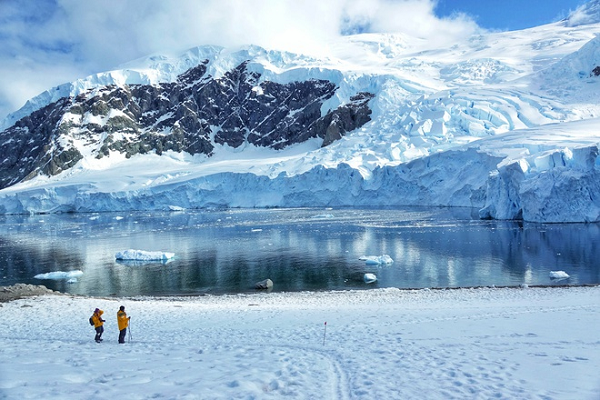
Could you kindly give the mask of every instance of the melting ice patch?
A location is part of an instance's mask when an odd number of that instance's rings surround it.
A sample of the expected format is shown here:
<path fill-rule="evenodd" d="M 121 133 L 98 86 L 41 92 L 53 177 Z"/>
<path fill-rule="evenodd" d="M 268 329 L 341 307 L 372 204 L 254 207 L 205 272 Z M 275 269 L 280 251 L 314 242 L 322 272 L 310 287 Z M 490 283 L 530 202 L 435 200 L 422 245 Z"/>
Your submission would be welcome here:
<path fill-rule="evenodd" d="M 114 257 L 118 260 L 130 261 L 166 261 L 174 258 L 175 254 L 170 252 L 150 251 L 128 249 L 128 250 L 121 251 L 116 253 Z"/>
<path fill-rule="evenodd" d="M 35 275 L 34 278 L 37 279 L 63 280 L 68 280 L 72 282 L 76 282 L 76 278 L 83 275 L 83 271 L 79 270 L 74 271 L 58 271 L 40 274 Z"/>

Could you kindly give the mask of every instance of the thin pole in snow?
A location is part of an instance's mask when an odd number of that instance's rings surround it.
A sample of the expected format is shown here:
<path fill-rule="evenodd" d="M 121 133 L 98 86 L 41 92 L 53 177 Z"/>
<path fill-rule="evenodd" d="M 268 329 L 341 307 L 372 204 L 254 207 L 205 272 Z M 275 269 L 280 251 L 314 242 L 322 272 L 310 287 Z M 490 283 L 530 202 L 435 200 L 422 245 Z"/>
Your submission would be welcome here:
<path fill-rule="evenodd" d="M 325 345 L 326 335 L 327 322 L 325 322 L 324 325 L 324 332 L 323 341 L 323 345 Z"/>

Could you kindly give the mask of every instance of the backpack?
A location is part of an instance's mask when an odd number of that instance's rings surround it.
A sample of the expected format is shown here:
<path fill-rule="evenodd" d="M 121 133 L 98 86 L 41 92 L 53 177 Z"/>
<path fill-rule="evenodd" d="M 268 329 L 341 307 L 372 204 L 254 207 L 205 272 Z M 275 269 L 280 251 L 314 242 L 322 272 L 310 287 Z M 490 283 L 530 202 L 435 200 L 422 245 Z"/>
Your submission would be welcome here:
<path fill-rule="evenodd" d="M 89 322 L 91 326 L 94 326 L 95 325 L 93 320 L 93 316 L 92 315 L 89 319 Z"/>

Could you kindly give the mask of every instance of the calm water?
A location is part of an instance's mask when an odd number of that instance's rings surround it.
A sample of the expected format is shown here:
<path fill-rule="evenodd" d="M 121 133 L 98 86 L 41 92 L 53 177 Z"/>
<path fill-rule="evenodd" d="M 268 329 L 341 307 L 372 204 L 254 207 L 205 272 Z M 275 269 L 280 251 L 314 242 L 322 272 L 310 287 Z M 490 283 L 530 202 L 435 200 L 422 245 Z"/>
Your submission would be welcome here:
<path fill-rule="evenodd" d="M 26 216 L 0 216 L 0 286 L 18 283 L 43 284 L 52 289 L 75 294 L 130 296 L 252 292 L 255 282 L 268 278 L 274 281 L 274 291 L 335 290 L 383 287 L 414 288 L 437 287 L 547 285 L 600 284 L 600 224 L 573 224 L 547 225 L 479 220 L 472 217 L 469 209 L 410 209 L 402 210 L 312 209 L 239 210 L 160 213 L 121 213 Z M 114 259 L 115 252 L 128 249 L 174 252 L 177 258 L 167 263 L 120 263 Z M 75 284 L 62 280 L 38 280 L 33 277 L 39 273 L 80 270 L 84 272 Z M 388 255 L 396 262 L 381 266 L 367 265 L 358 257 Z M 549 278 L 549 271 L 564 270 L 571 276 L 568 280 L 554 281 Z M 362 281 L 365 272 L 375 273 L 379 281 L 368 285 Z"/>

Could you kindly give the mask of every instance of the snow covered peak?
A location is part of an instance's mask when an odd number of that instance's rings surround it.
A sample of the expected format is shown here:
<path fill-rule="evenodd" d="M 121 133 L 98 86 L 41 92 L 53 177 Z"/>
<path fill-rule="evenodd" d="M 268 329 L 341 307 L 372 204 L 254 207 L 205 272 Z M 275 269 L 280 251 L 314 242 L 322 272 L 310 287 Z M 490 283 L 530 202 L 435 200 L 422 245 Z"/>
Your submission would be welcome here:
<path fill-rule="evenodd" d="M 566 25 L 570 27 L 592 24 L 600 23 L 600 0 L 593 0 L 577 8 L 565 21 Z"/>
<path fill-rule="evenodd" d="M 485 217 L 551 221 L 600 221 L 600 205 L 590 204 L 589 199 L 600 198 L 600 187 L 582 198 L 581 205 L 565 214 L 576 183 L 586 181 L 570 171 L 575 170 L 595 181 L 596 148 L 600 140 L 596 127 L 600 112 L 600 78 L 594 71 L 600 71 L 600 23 L 593 23 L 600 8 L 599 0 L 578 9 L 568 21 L 520 31 L 479 33 L 453 46 L 440 46 L 409 35 L 361 34 L 343 37 L 329 45 L 329 56 L 316 57 L 253 46 L 231 48 L 200 46 L 176 55 L 154 55 L 125 64 L 120 69 L 90 76 L 42 93 L 6 121 L 0 130 L 0 163 L 6 189 L 0 190 L 0 213 L 192 208 L 215 206 L 247 207 L 341 205 L 433 205 L 486 207 Z M 537 186 L 540 179 L 563 179 L 560 193 L 548 193 Z M 553 208 L 545 208 L 548 196 L 561 199 Z M 540 194 L 534 201 L 524 201 L 526 195 Z M 581 126 L 572 123 L 582 120 L 594 121 Z"/>
<path fill-rule="evenodd" d="M 63 98 L 73 98 L 85 92 L 91 96 L 95 95 L 95 89 L 113 85 L 117 87 L 123 87 L 127 85 L 155 85 L 162 83 L 175 82 L 180 75 L 193 68 L 203 63 L 208 63 L 206 74 L 218 79 L 239 65 L 244 62 L 251 61 L 248 69 L 263 74 L 270 79 L 280 76 L 279 83 L 285 83 L 304 78 L 297 73 L 293 73 L 296 68 L 322 66 L 324 61 L 307 56 L 281 51 L 268 50 L 254 45 L 235 48 L 225 48 L 218 46 L 205 45 L 192 48 L 180 54 L 156 54 L 126 63 L 113 70 L 95 74 L 49 89 L 27 101 L 23 107 L 0 121 L 0 131 L 8 128 L 27 115 Z M 292 72 L 284 74 L 287 70 Z"/>

